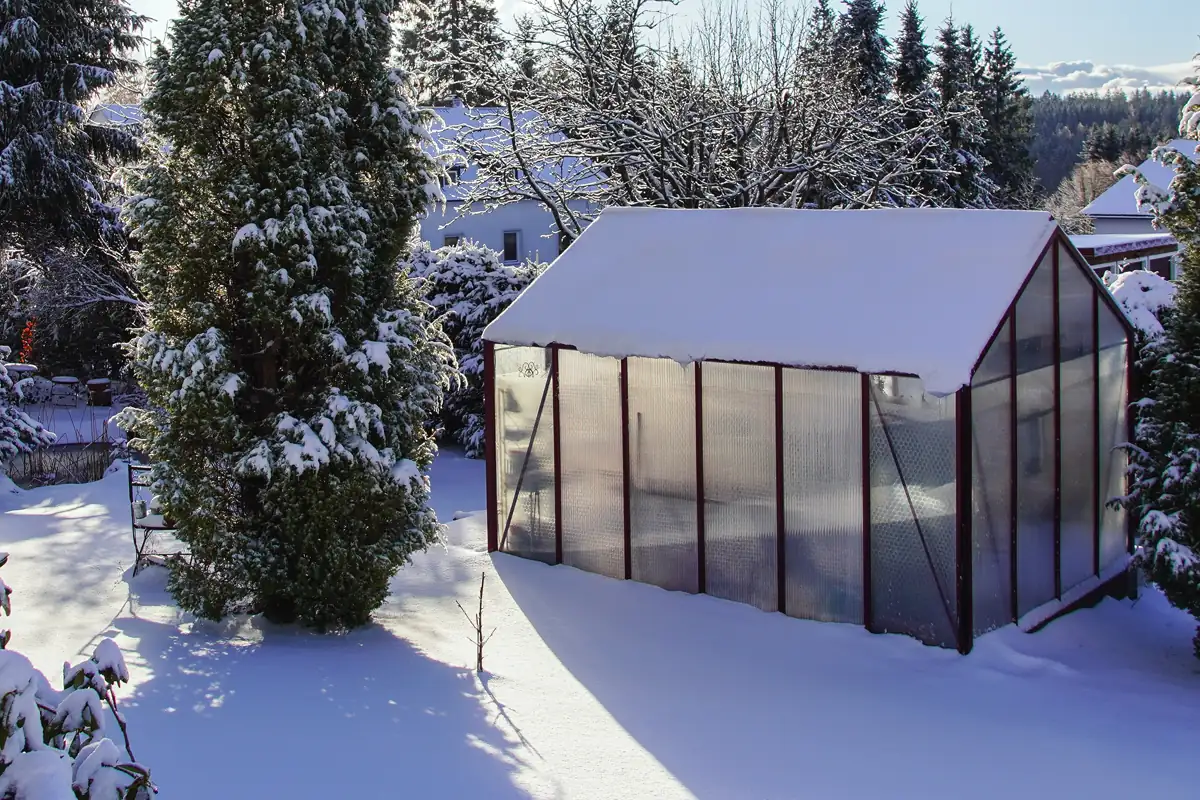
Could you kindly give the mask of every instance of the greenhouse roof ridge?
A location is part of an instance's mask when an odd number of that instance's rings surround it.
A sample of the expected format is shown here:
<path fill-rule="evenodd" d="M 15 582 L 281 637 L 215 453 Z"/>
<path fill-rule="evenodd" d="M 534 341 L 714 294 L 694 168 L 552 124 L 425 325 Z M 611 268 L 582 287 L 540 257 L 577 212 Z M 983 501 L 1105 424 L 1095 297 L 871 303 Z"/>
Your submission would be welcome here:
<path fill-rule="evenodd" d="M 977 361 L 1058 227 L 1048 213 L 1035 211 L 938 209 L 804 210 L 773 208 L 702 210 L 609 208 L 483 333 L 486 340 L 502 344 L 544 346 L 555 343 L 603 356 L 665 357 L 680 362 L 723 360 L 920 375 L 931 394 L 949 394 L 968 384 Z"/>

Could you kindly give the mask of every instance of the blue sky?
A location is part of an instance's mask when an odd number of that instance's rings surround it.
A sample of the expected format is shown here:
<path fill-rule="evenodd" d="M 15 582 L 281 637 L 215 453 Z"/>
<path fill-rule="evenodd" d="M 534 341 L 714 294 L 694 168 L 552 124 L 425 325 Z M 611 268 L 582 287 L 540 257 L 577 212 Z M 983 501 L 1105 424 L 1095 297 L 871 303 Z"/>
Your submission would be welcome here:
<path fill-rule="evenodd" d="M 1200 0 L 918 0 L 931 31 L 952 12 L 956 18 L 986 32 L 999 25 L 1007 35 L 1025 72 L 1031 89 L 1065 91 L 1096 88 L 1149 86 L 1155 88 L 1174 85 L 1179 78 L 1191 74 L 1190 59 L 1200 48 Z M 176 13 L 176 0 L 130 0 L 135 10 L 158 19 L 149 32 L 161 37 L 167 20 Z M 890 32 L 894 33 L 904 0 L 887 0 Z M 503 19 L 522 9 L 524 0 L 497 0 Z M 679 0 L 677 14 L 686 17 L 698 10 L 703 0 Z"/>

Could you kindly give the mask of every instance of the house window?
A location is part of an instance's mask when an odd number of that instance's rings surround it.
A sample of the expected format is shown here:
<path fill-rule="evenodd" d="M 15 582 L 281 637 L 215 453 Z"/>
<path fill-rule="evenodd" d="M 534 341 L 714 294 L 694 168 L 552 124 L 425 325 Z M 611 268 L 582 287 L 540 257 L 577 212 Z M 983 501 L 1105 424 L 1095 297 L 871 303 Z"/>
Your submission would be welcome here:
<path fill-rule="evenodd" d="M 451 184 L 457 184 L 461 182 L 463 171 L 463 166 L 453 166 L 448 169 L 447 172 L 450 178 Z"/>
<path fill-rule="evenodd" d="M 1149 260 L 1149 271 L 1153 272 L 1166 280 L 1172 280 L 1172 260 L 1170 256 L 1158 258 L 1153 258 Z"/>
<path fill-rule="evenodd" d="M 443 241 L 443 247 L 452 247 L 458 245 L 461 239 L 460 235 L 454 234 L 449 234 L 444 236 Z"/>
<path fill-rule="evenodd" d="M 506 262 L 515 262 L 520 260 L 520 231 L 506 231 L 503 235 L 503 260 Z"/>

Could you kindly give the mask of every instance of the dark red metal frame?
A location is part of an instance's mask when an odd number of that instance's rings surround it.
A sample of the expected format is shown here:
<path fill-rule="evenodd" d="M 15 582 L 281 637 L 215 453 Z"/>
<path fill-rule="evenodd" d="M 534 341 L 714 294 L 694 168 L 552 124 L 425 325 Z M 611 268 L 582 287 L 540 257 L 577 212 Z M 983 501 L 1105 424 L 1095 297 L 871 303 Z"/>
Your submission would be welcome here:
<path fill-rule="evenodd" d="M 1092 337 L 1093 431 L 1094 435 L 1093 446 L 1094 459 L 1093 480 L 1093 554 L 1092 573 L 1098 576 L 1101 568 L 1100 551 L 1101 531 L 1105 501 L 1102 491 L 1101 472 L 1102 456 L 1100 452 L 1101 440 L 1101 409 L 1100 372 L 1099 302 L 1093 298 L 1092 307 L 1092 322 L 1091 329 Z"/>
<path fill-rule="evenodd" d="M 560 386 L 559 376 L 560 354 L 560 346 L 556 344 L 551 346 L 552 417 L 553 428 L 552 433 L 554 467 L 553 465 L 554 485 L 553 497 L 555 512 L 555 547 L 554 564 L 561 564 L 563 556 L 563 535 L 561 451 Z"/>
<path fill-rule="evenodd" d="M 860 374 L 861 448 L 862 523 L 863 527 L 862 542 L 863 619 L 865 628 L 874 633 L 871 549 L 871 492 L 872 486 L 871 473 L 870 424 L 871 391 L 869 374 Z"/>
<path fill-rule="evenodd" d="M 1054 522 L 1054 576 L 1055 598 L 1062 598 L 1062 498 L 1061 395 L 1061 351 L 1060 276 L 1060 247 L 1054 246 L 1052 260 L 1053 288 L 1052 292 L 1053 302 L 1053 339 L 1052 343 L 1053 363 L 1053 402 L 1052 419 L 1054 434 L 1053 440 Z"/>
<path fill-rule="evenodd" d="M 785 502 L 784 405 L 784 375 L 782 366 L 774 366 L 775 469 L 776 539 L 776 550 L 777 610 L 786 613 L 787 609 L 786 574 L 786 547 L 787 539 Z"/>
<path fill-rule="evenodd" d="M 622 358 L 620 364 L 620 373 L 619 377 L 622 430 L 623 488 L 623 528 L 624 550 L 624 576 L 627 580 L 632 579 L 632 543 L 631 538 L 632 526 L 631 479 L 631 448 L 629 431 L 630 425 L 628 359 Z"/>
<path fill-rule="evenodd" d="M 484 401 L 485 461 L 488 543 L 489 553 L 498 549 L 499 520 L 498 515 L 498 469 L 499 443 L 497 439 L 496 423 L 497 419 L 495 383 L 495 346 L 493 342 L 484 341 L 484 368 L 483 383 Z"/>
<path fill-rule="evenodd" d="M 706 590 L 705 501 L 703 427 L 703 389 L 702 362 L 694 362 L 695 409 L 694 413 L 695 425 L 696 493 L 697 515 L 697 591 L 704 594 Z"/>
<path fill-rule="evenodd" d="M 1005 325 L 1009 326 L 1011 545 L 1011 618 L 1019 618 L 1018 567 L 1019 495 L 1017 357 L 1018 345 L 1017 304 L 1047 253 L 1052 253 L 1054 311 L 1055 539 L 1055 572 L 1056 596 L 1061 596 L 1061 347 L 1058 303 L 1061 244 L 1070 258 L 1094 283 L 1097 296 L 1108 305 L 1125 329 L 1129 345 L 1127 349 L 1127 398 L 1134 398 L 1133 352 L 1134 332 L 1120 308 L 1064 234 L 1057 230 L 1039 253 L 971 371 L 973 376 Z M 772 367 L 775 378 L 775 462 L 777 549 L 777 599 L 780 612 L 787 612 L 785 480 L 783 433 L 785 414 L 783 396 L 784 368 L 860 374 L 863 546 L 863 625 L 874 631 L 871 562 L 871 509 L 870 376 L 917 377 L 909 373 L 893 372 L 863 374 L 850 367 L 784 365 L 770 362 L 719 360 L 713 362 Z M 972 432 L 971 389 L 969 385 L 956 394 L 956 547 L 957 649 L 964 654 L 970 652 L 974 639 L 973 620 Z M 498 549 L 498 470 L 499 444 L 497 440 L 495 382 L 495 343 L 484 341 L 485 458 L 487 481 L 488 550 Z M 694 362 L 698 592 L 706 591 L 703 378 L 702 362 Z M 629 367 L 627 358 L 621 360 L 620 379 L 623 476 L 624 571 L 626 579 L 632 579 L 631 446 L 630 442 Z M 562 517 L 559 373 L 559 349 L 576 349 L 552 342 L 553 418 L 554 422 L 556 563 L 562 560 Z M 1099 535 L 1102 515 L 1099 446 L 1100 393 L 1098 384 L 1099 336 L 1099 306 L 1093 310 L 1093 339 L 1095 346 L 1094 410 L 1097 424 L 1094 479 L 1098 509 L 1095 526 L 1094 568 L 1099 571 Z M 1129 548 L 1132 553 L 1134 523 L 1129 517 Z M 1127 434 L 1132 439 L 1134 419 L 1129 413 Z"/>
<path fill-rule="evenodd" d="M 958 628 L 956 635 L 958 651 L 965 656 L 972 650 L 974 636 L 973 621 L 973 478 L 972 474 L 973 468 L 971 447 L 973 422 L 970 387 L 965 387 L 957 392 L 955 425 L 956 429 L 956 593 L 956 605 Z"/>

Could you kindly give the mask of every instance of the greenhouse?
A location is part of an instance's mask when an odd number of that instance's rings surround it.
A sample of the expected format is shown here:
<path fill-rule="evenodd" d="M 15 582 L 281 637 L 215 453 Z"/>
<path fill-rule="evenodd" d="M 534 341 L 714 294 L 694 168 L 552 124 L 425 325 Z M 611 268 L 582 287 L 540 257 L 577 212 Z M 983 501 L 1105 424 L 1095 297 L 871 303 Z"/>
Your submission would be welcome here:
<path fill-rule="evenodd" d="M 607 209 L 485 332 L 489 549 L 679 591 L 708 594 L 801 618 L 857 624 L 968 652 L 975 636 L 1014 621 L 1029 628 L 1124 574 L 1131 546 L 1125 515 L 1107 504 L 1124 486 L 1131 328 L 1102 285 L 1049 215 L 1042 212 L 932 209 L 849 211 Z"/>

